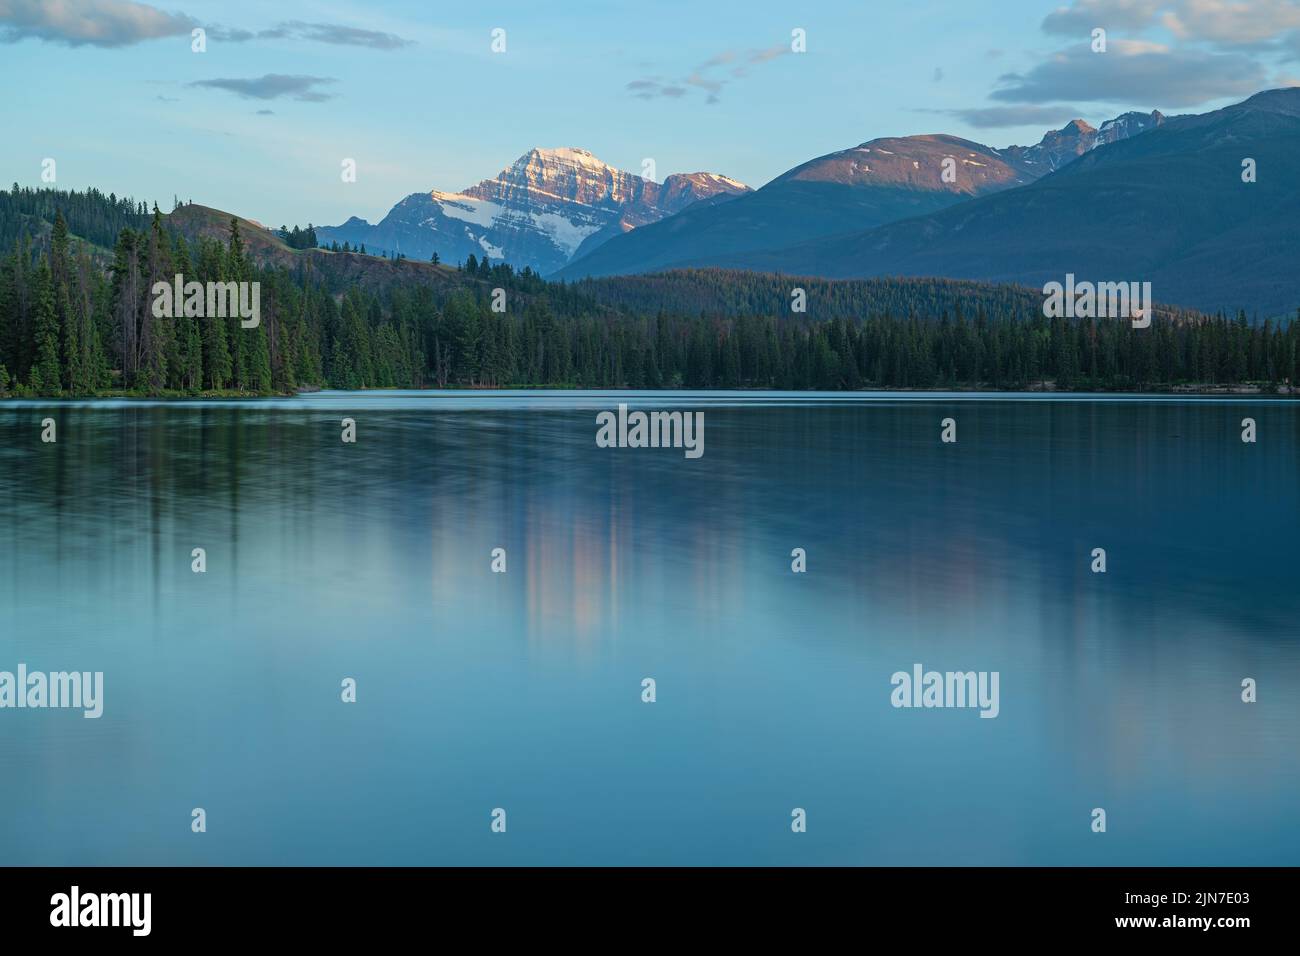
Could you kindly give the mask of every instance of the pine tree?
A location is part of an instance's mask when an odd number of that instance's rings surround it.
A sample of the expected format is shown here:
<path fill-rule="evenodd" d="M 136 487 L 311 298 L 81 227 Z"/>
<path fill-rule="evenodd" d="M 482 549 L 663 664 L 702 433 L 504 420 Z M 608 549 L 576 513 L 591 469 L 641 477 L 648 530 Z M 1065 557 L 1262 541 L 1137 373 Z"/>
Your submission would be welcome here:
<path fill-rule="evenodd" d="M 74 395 L 82 395 L 90 391 L 82 364 L 82 351 L 81 336 L 84 325 L 79 307 L 73 305 L 70 299 L 67 285 L 59 285 L 56 295 L 56 308 L 59 314 L 63 316 L 63 377 L 64 386 L 68 393 Z"/>
<path fill-rule="evenodd" d="M 269 394 L 272 386 L 271 363 L 265 324 L 260 324 L 252 331 L 252 343 L 248 351 L 249 359 L 249 375 L 248 386 L 254 391 L 260 394 Z"/>
<path fill-rule="evenodd" d="M 51 234 L 51 264 L 52 278 L 56 285 L 66 284 L 68 268 L 68 253 L 69 231 L 61 210 L 56 212 Z"/>
<path fill-rule="evenodd" d="M 139 387 L 147 389 L 151 394 L 157 394 L 167 386 L 169 368 L 173 365 L 175 315 L 183 311 L 183 302 L 172 302 L 172 315 L 157 314 L 163 310 L 155 308 L 151 291 L 143 302 L 142 334 L 140 362 L 135 383 Z M 174 278 L 171 256 L 171 245 L 163 230 L 160 211 L 155 203 L 146 249 L 146 286 L 150 291 L 158 281 L 172 285 Z"/>
<path fill-rule="evenodd" d="M 62 373 L 59 360 L 59 331 L 52 277 L 48 259 L 43 256 L 37 271 L 35 286 L 35 319 L 36 359 L 31 372 L 30 383 L 36 394 L 56 396 L 61 392 Z"/>
<path fill-rule="evenodd" d="M 18 314 L 17 297 L 14 285 L 14 273 L 17 267 L 16 252 L 0 261 L 0 363 L 8 363 L 17 370 L 18 358 L 26 337 L 20 328 L 20 318 Z"/>
<path fill-rule="evenodd" d="M 203 344 L 198 322 L 189 321 L 185 333 L 184 363 L 181 374 L 182 387 L 188 390 L 193 391 L 201 389 L 203 380 Z"/>
<path fill-rule="evenodd" d="M 232 361 L 227 339 L 227 321 L 208 316 L 202 326 L 204 367 L 210 389 L 219 390 L 226 388 L 230 383 L 232 372 Z"/>
<path fill-rule="evenodd" d="M 250 344 L 237 316 L 214 320 L 224 323 L 226 339 L 229 345 L 230 378 L 234 388 L 245 389 L 250 387 L 252 371 L 250 363 Z M 247 264 L 237 219 L 232 216 L 226 254 L 225 267 L 221 278 L 226 281 L 246 282 Z"/>

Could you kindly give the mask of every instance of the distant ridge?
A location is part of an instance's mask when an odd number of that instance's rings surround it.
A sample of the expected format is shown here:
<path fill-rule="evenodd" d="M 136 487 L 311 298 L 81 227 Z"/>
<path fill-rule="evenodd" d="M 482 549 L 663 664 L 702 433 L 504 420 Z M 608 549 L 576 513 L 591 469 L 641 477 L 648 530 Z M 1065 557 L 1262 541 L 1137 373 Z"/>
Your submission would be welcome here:
<path fill-rule="evenodd" d="M 933 275 L 1038 286 L 1072 272 L 1082 281 L 1151 280 L 1156 299 L 1211 312 L 1244 308 L 1263 316 L 1291 315 L 1300 305 L 1300 234 L 1295 225 L 1300 206 L 1300 88 L 1270 90 L 1215 112 L 1171 118 L 1137 136 L 1092 149 L 1061 169 L 1030 184 L 922 216 L 847 235 L 746 254 L 716 257 L 710 265 L 847 278 Z M 1252 160 L 1256 181 L 1243 181 L 1243 163 Z"/>
<path fill-rule="evenodd" d="M 760 189 L 717 207 L 697 206 L 575 256 L 557 275 L 563 278 L 624 274 L 744 261 L 744 254 L 855 232 L 918 215 L 932 213 L 965 200 L 1027 184 L 1062 167 L 1095 148 L 1133 136 L 1161 125 L 1166 119 L 1161 113 L 1126 113 L 1095 128 L 1079 119 L 1048 133 L 1035 146 L 997 149 L 955 136 L 939 134 L 879 138 L 810 160 L 784 173 Z M 951 163 L 951 174 L 944 176 L 945 162 Z"/>

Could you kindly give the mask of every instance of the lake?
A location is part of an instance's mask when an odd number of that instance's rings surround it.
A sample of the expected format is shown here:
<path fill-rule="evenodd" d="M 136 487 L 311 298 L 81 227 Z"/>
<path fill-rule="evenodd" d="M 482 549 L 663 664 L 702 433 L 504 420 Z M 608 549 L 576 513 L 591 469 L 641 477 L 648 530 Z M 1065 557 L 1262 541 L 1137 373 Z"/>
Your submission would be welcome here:
<path fill-rule="evenodd" d="M 1288 400 L 1037 395 L 515 392 L 325 392 L 298 398 L 217 402 L 0 402 L 0 670 L 103 672 L 102 717 L 51 708 L 0 708 L 0 864 L 107 864 L 1300 864 L 1300 594 L 1296 571 L 1300 405 Z M 597 448 L 596 413 L 618 406 L 704 412 L 704 455 L 689 459 L 680 448 Z M 892 675 L 914 668 L 999 674 L 997 717 L 971 707 L 894 707 Z M 1241 441 L 1243 417 L 1256 420 L 1257 442 Z M 956 442 L 940 441 L 943 418 L 955 420 Z M 342 442 L 342 418 L 355 420 L 356 442 Z M 1256 681 L 1257 702 L 1242 702 L 1244 679 Z M 207 832 L 192 832 L 193 809 L 203 808 Z M 45 417 L 54 418 L 56 442 L 41 441 Z M 1106 832 L 1093 832 L 1094 808 L 1105 809 Z M 492 571 L 494 548 L 504 549 L 505 573 Z M 354 679 L 356 702 L 343 702 L 343 680 Z"/>

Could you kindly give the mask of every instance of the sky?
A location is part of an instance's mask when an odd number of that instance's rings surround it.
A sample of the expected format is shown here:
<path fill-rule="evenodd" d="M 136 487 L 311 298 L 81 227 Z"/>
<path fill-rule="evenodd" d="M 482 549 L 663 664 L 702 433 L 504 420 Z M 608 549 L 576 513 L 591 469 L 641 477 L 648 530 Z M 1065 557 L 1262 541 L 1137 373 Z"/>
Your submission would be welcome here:
<path fill-rule="evenodd" d="M 506 2 L 500 3 L 170 0 L 158 5 L 117 0 L 0 0 L 0 182 L 40 187 L 44 160 L 52 158 L 58 188 L 99 188 L 170 208 L 174 195 L 273 225 L 338 224 L 354 214 L 376 222 L 403 196 L 431 189 L 455 191 L 494 175 L 532 147 L 582 147 L 614 166 L 637 172 L 652 158 L 658 180 L 673 172 L 717 172 L 756 186 L 809 159 L 877 137 L 947 132 L 994 146 L 1032 143 L 1076 116 L 1096 125 L 1123 111 L 1205 112 L 1271 87 L 1300 85 L 1300 0 L 751 0 Z M 343 161 L 356 161 L 356 181 L 343 181 Z M 1095 28 L 1105 29 L 1106 51 L 1093 51 Z M 203 29 L 206 49 L 196 52 L 193 30 Z"/>

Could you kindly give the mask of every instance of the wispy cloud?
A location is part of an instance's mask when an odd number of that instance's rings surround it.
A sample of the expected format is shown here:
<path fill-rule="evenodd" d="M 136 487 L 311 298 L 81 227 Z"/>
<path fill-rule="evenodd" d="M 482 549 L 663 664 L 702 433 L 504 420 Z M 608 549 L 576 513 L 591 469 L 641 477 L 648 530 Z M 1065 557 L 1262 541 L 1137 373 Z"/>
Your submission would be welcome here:
<path fill-rule="evenodd" d="M 143 41 L 189 34 L 195 28 L 202 25 L 212 39 L 229 43 L 241 43 L 264 39 L 291 39 L 388 51 L 413 45 L 414 41 L 390 33 L 331 23 L 296 21 L 281 22 L 272 28 L 258 30 L 201 24 L 197 19 L 182 12 L 167 12 L 150 5 L 129 0 L 0 0 L 0 42 L 13 43 L 29 38 L 76 47 L 87 45 L 110 48 L 130 46 Z"/>
<path fill-rule="evenodd" d="M 413 45 L 415 41 L 406 39 L 392 33 L 364 29 L 338 24 L 297 21 L 284 21 L 272 28 L 260 30 L 256 32 L 218 28 L 218 38 L 231 42 L 245 42 L 256 39 L 294 39 L 338 45 L 362 47 L 378 50 L 394 50 Z"/>
<path fill-rule="evenodd" d="M 662 76 L 646 76 L 628 82 L 624 88 L 635 97 L 648 100 L 663 98 L 680 99 L 693 89 L 704 92 L 706 103 L 712 104 L 720 101 L 720 95 L 727 84 L 747 76 L 755 68 L 792 52 L 789 46 L 779 44 L 767 48 L 747 51 L 725 50 L 706 59 L 683 77 L 666 81 Z"/>
<path fill-rule="evenodd" d="M 337 82 L 332 78 L 301 75 L 267 74 L 258 78 L 222 78 L 192 82 L 186 85 L 193 87 L 221 89 L 248 99 L 271 100 L 285 97 L 304 102 L 321 102 L 331 99 L 333 95 L 317 90 L 318 86 Z"/>
<path fill-rule="evenodd" d="M 792 53 L 791 46 L 784 44 L 779 44 L 765 49 L 751 52 L 747 58 L 747 64 L 752 66 L 772 61 L 778 57 Z"/>
<path fill-rule="evenodd" d="M 0 0 L 0 42 L 11 43 L 30 38 L 72 46 L 124 47 L 151 39 L 188 34 L 198 22 L 182 13 L 168 13 L 151 6 L 126 0 Z"/>
<path fill-rule="evenodd" d="M 712 94 L 719 93 L 726 82 L 710 77 L 698 70 L 688 75 L 684 82 L 690 85 L 707 91 Z"/>

